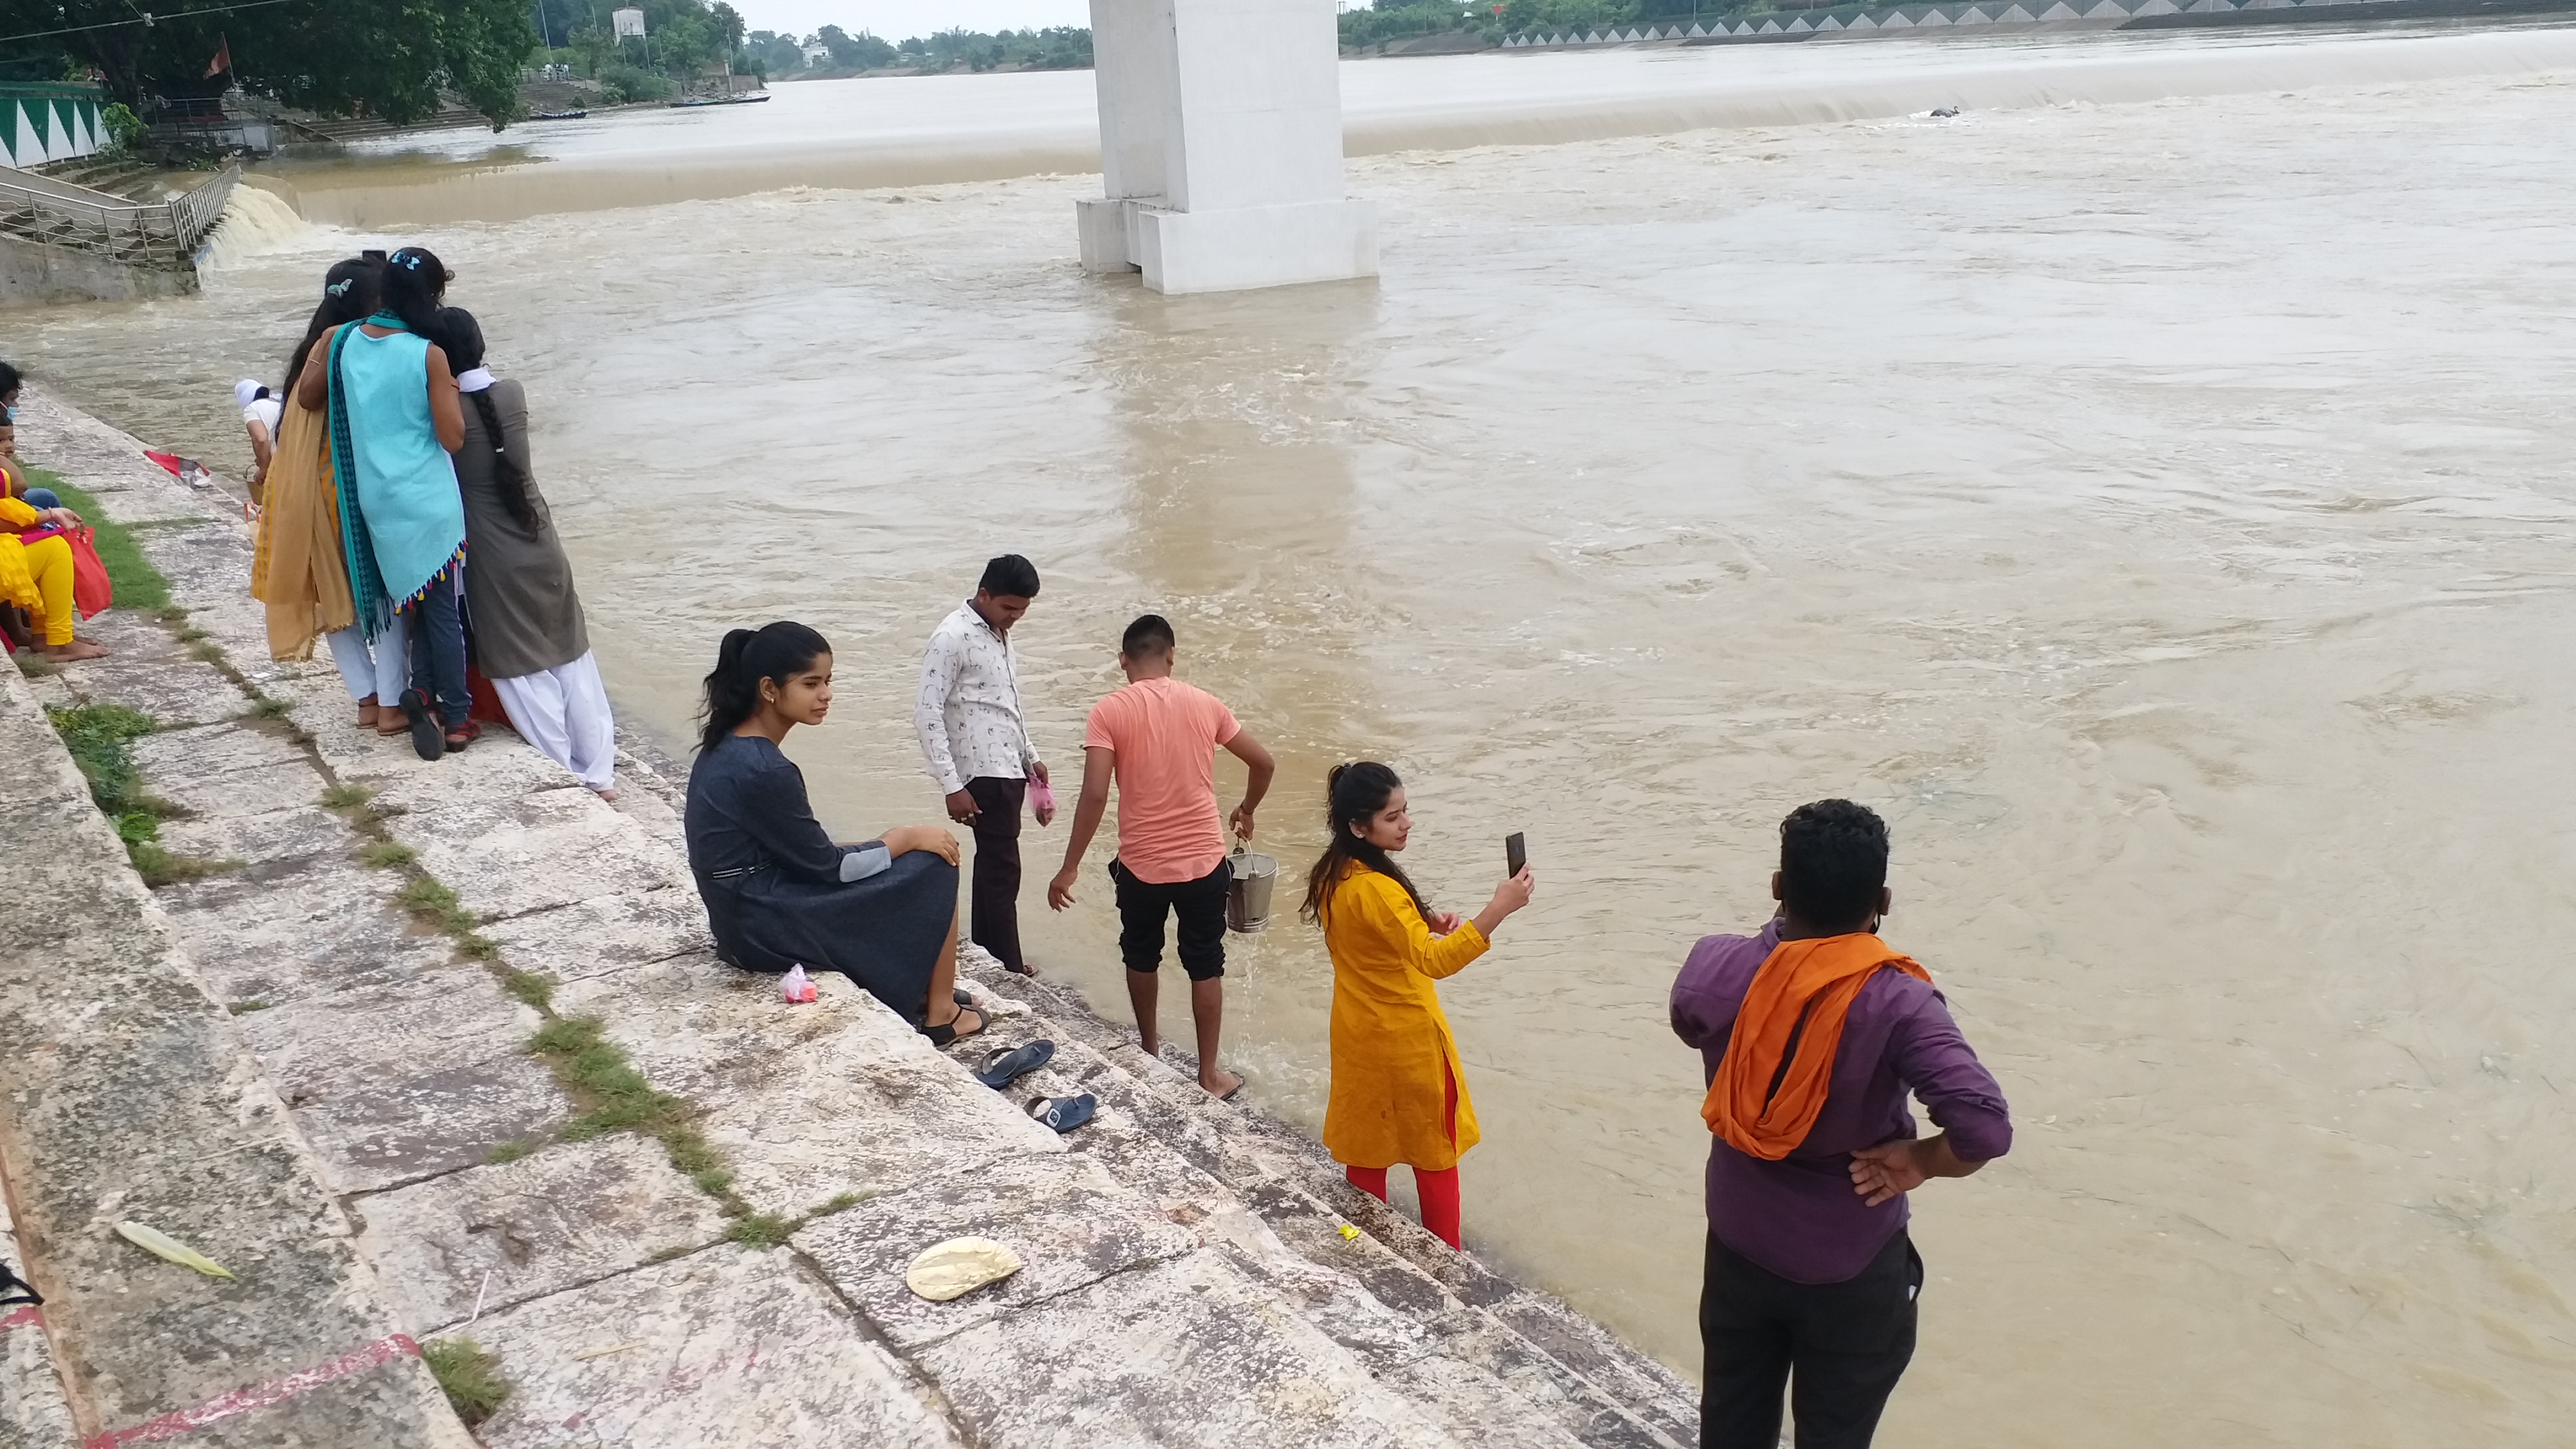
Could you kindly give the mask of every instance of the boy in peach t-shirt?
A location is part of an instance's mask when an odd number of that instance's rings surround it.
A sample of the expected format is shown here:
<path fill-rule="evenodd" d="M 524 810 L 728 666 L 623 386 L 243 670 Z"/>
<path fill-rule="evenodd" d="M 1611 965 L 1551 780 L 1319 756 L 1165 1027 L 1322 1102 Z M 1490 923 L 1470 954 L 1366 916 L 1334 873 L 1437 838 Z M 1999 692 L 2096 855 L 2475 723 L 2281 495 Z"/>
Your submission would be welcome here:
<path fill-rule="evenodd" d="M 1063 867 L 1048 887 L 1049 904 L 1060 911 L 1074 901 L 1073 889 L 1084 855 L 1105 814 L 1113 778 L 1119 794 L 1118 852 L 1109 867 L 1121 920 L 1120 947 L 1144 1051 L 1159 1052 L 1157 997 L 1166 916 L 1177 916 L 1178 954 L 1190 984 L 1202 1088 L 1222 1099 L 1233 1097 L 1243 1080 L 1216 1065 L 1222 1009 L 1225 913 L 1231 871 L 1213 783 L 1213 751 L 1221 746 L 1244 762 L 1250 773 L 1243 799 L 1230 818 L 1235 835 L 1248 839 L 1254 832 L 1254 814 L 1276 771 L 1272 757 L 1213 695 L 1172 678 L 1176 638 L 1167 620 L 1149 613 L 1127 627 L 1120 662 L 1130 683 L 1093 707 L 1086 730 L 1084 779 Z"/>

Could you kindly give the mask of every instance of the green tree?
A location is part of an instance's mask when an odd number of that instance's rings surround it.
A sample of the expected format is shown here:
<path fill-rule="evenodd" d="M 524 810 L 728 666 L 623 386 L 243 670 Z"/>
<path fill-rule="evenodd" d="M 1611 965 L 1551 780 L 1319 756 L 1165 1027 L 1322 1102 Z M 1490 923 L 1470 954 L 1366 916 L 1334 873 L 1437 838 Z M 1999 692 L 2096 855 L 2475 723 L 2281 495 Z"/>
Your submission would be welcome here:
<path fill-rule="evenodd" d="M 845 69 L 873 69 L 895 64 L 898 56 L 896 47 L 866 31 L 854 37 L 846 34 L 838 26 L 826 25 L 817 32 L 816 41 L 828 49 L 835 67 Z"/>
<path fill-rule="evenodd" d="M 745 39 L 745 50 L 759 59 L 761 72 L 766 75 L 792 74 L 807 67 L 802 47 L 794 36 L 765 31 L 753 31 Z"/>
<path fill-rule="evenodd" d="M 745 37 L 744 20 L 737 10 L 724 0 L 718 0 L 708 11 L 712 36 L 725 53 L 729 54 L 741 48 Z"/>
<path fill-rule="evenodd" d="M 191 95 L 231 81 L 294 106 L 329 114 L 378 116 L 397 123 L 419 119 L 441 108 L 440 90 L 454 91 L 499 126 L 518 116 L 517 72 L 539 40 L 527 0 L 299 0 L 212 15 L 163 15 L 147 26 L 129 0 L 0 0 L 0 35 L 60 29 L 70 33 L 27 43 L 21 50 L 50 48 L 100 72 L 112 99 L 135 106 L 145 94 Z M 229 77 L 208 78 L 204 72 L 221 47 L 233 61 Z"/>

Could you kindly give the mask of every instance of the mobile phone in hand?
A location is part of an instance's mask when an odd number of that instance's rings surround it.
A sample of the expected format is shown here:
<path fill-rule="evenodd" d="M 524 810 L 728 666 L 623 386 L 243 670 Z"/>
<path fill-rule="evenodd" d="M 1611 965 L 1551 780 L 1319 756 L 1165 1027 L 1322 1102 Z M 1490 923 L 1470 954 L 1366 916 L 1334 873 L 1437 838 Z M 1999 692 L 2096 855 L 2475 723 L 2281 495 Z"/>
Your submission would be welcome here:
<path fill-rule="evenodd" d="M 1526 867 L 1527 859 L 1525 837 L 1523 833 L 1516 832 L 1506 837 L 1507 876 L 1515 877 Z"/>

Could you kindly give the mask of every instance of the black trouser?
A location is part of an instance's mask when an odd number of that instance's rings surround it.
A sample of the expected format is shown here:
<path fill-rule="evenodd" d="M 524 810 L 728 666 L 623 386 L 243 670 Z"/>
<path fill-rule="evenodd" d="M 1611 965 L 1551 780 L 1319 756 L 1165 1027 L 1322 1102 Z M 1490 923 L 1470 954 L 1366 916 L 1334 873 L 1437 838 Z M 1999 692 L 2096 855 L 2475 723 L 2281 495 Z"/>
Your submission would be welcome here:
<path fill-rule="evenodd" d="M 970 891 L 970 938 L 1013 972 L 1025 971 L 1015 907 L 1022 879 L 1019 838 L 1027 782 L 1023 779 L 981 777 L 968 781 L 966 789 L 979 809 L 971 827 L 975 848 Z"/>
<path fill-rule="evenodd" d="M 1783 1386 L 1789 1386 L 1797 1449 L 1864 1449 L 1915 1348 L 1918 1299 L 1925 1272 L 1908 1234 L 1901 1230 L 1862 1272 L 1844 1283 L 1799 1284 L 1767 1271 L 1709 1235 L 1700 1319 L 1705 1354 L 1701 1449 L 1776 1449 L 1780 1437 Z"/>
<path fill-rule="evenodd" d="M 1159 970 L 1166 914 L 1177 916 L 1178 955 L 1184 971 L 1193 982 L 1220 978 L 1224 970 L 1225 912 L 1231 878 L 1231 865 L 1223 860 L 1206 876 L 1187 882 L 1151 883 L 1140 880 L 1115 858 L 1109 867 L 1121 920 L 1120 951 L 1127 970 L 1151 974 Z"/>

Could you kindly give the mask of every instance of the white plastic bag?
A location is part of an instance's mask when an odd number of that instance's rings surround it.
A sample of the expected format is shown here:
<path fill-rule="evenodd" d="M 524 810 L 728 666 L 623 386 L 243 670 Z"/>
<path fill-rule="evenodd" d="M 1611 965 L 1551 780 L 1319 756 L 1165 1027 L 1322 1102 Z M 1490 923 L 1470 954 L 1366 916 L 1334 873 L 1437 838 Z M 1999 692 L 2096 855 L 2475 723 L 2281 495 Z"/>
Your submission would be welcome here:
<path fill-rule="evenodd" d="M 801 964 L 795 964 L 782 979 L 782 994 L 785 1001 L 791 1004 L 812 1003 L 818 999 L 818 992 Z"/>

